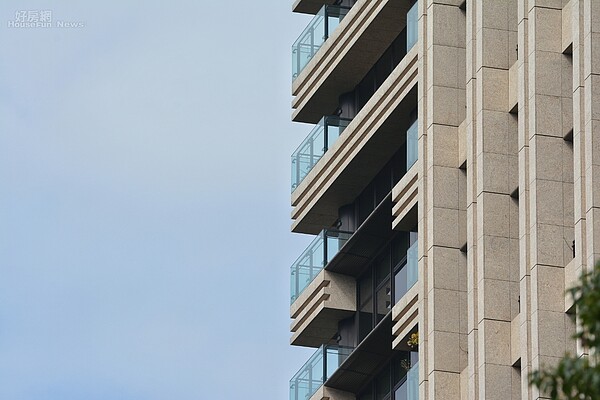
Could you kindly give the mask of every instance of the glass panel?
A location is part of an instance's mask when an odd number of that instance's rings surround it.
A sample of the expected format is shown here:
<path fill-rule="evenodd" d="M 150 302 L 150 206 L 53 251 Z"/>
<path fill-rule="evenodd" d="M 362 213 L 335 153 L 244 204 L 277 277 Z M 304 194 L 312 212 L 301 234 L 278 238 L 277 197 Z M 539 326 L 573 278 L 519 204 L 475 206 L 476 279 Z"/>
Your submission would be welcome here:
<path fill-rule="evenodd" d="M 416 241 L 408 248 L 406 255 L 406 264 L 399 270 L 397 270 L 394 276 L 394 303 L 395 305 L 413 285 L 417 282 L 418 276 L 418 241 Z"/>
<path fill-rule="evenodd" d="M 291 179 L 292 183 L 291 188 L 293 192 L 324 154 L 335 142 L 349 124 L 350 120 L 341 118 L 336 116 L 329 116 L 323 118 L 312 130 L 305 140 L 301 144 L 292 155 L 291 160 Z"/>
<path fill-rule="evenodd" d="M 418 241 L 415 241 L 410 247 L 407 252 L 407 290 L 411 288 L 418 280 Z"/>
<path fill-rule="evenodd" d="M 325 5 L 311 21 L 292 46 L 292 78 L 295 79 L 317 52 L 322 45 L 339 24 L 350 8 L 348 7 Z"/>
<path fill-rule="evenodd" d="M 313 241 L 291 267 L 290 292 L 292 304 L 309 284 L 319 273 L 325 266 L 339 251 L 344 244 L 353 233 L 334 230 L 323 230 Z"/>
<path fill-rule="evenodd" d="M 417 161 L 418 157 L 418 119 L 408 128 L 406 135 L 407 139 L 407 170 Z"/>
<path fill-rule="evenodd" d="M 353 349 L 349 347 L 331 346 L 324 346 L 320 347 L 294 376 L 290 381 L 290 400 L 308 400 L 317 390 L 331 375 L 347 357 Z"/>
<path fill-rule="evenodd" d="M 418 0 L 410 9 L 407 14 L 407 53 L 414 46 L 418 39 Z"/>
<path fill-rule="evenodd" d="M 418 400 L 418 361 L 408 368 L 406 376 L 406 380 L 395 390 L 394 399 L 397 400 Z"/>
<path fill-rule="evenodd" d="M 408 372 L 407 377 L 407 400 L 418 400 L 419 378 L 419 374 L 418 370 L 419 368 L 419 364 L 417 361 L 411 368 Z"/>

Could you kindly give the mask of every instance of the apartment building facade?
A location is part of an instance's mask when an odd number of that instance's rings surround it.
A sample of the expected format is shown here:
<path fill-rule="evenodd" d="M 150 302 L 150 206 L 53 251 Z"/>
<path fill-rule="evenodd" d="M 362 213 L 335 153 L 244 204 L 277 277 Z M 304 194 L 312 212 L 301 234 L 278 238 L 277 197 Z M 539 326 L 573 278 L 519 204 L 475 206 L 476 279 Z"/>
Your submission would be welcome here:
<path fill-rule="evenodd" d="M 576 327 L 576 311 L 564 294 L 581 272 L 589 269 L 600 256 L 600 79 L 600 0 L 341 0 L 295 0 L 292 11 L 316 15 L 292 47 L 292 120 L 314 126 L 292 156 L 292 231 L 316 236 L 291 267 L 291 344 L 316 348 L 314 354 L 290 381 L 290 400 L 542 399 L 542 395 L 527 382 L 529 372 L 558 361 L 565 352 L 585 356 L 586 349 L 571 339 Z"/>

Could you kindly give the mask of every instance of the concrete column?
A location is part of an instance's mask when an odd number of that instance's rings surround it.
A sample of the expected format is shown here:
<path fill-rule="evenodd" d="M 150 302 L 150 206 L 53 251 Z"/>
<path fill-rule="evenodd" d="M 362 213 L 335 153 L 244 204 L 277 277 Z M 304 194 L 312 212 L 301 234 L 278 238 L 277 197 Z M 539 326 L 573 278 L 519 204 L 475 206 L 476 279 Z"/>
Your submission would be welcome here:
<path fill-rule="evenodd" d="M 531 313 L 531 369 L 554 365 L 572 345 L 569 336 L 572 332 L 570 318 L 564 311 L 564 268 L 572 259 L 571 245 L 574 235 L 573 220 L 573 151 L 564 138 L 573 127 L 572 108 L 572 71 L 569 57 L 562 54 L 562 31 L 562 2 L 551 3 L 530 0 L 528 14 L 528 108 L 529 176 L 530 285 L 529 290 Z M 530 397 L 536 399 L 542 396 L 532 387 Z"/>
<path fill-rule="evenodd" d="M 511 357 L 511 322 L 519 313 L 519 253 L 518 202 L 511 195 L 518 187 L 518 130 L 516 117 L 509 113 L 509 69 L 517 61 L 517 33 L 518 29 L 517 4 L 515 0 L 471 2 L 475 8 L 477 45 L 475 64 L 476 88 L 475 112 L 477 120 L 475 133 L 476 183 L 475 195 L 477 206 L 476 218 L 477 272 L 477 323 L 478 355 L 477 360 L 479 399 L 520 399 L 520 384 L 519 373 L 513 369 Z"/>
<path fill-rule="evenodd" d="M 426 246 L 423 250 L 427 254 L 426 283 L 424 287 L 426 298 L 423 306 L 426 310 L 427 319 L 426 330 L 421 330 L 423 336 L 427 338 L 427 352 L 421 356 L 427 357 L 426 375 L 429 398 L 461 398 L 461 372 L 467 367 L 467 324 L 466 261 L 460 249 L 466 242 L 466 177 L 459 167 L 459 127 L 465 118 L 466 89 L 465 84 L 465 52 L 466 14 L 459 7 L 462 1 L 442 1 L 430 0 L 425 2 L 427 19 L 425 68 L 427 76 L 426 83 L 426 125 L 424 125 L 427 156 L 423 164 L 425 185 L 424 195 L 428 198 L 424 208 L 427 235 Z"/>

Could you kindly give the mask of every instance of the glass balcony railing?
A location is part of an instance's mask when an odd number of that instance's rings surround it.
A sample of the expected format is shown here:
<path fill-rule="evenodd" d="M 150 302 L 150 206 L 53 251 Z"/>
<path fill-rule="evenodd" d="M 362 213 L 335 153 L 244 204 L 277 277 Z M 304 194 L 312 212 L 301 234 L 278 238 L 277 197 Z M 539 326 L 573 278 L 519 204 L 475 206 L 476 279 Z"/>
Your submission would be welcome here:
<path fill-rule="evenodd" d="M 418 371 L 419 367 L 419 363 L 417 360 L 410 368 L 407 372 L 406 376 L 406 380 L 395 390 L 394 395 L 394 400 L 418 400 L 419 373 Z"/>
<path fill-rule="evenodd" d="M 314 354 L 294 376 L 290 381 L 290 400 L 308 400 L 337 369 L 353 350 L 351 347 L 345 347 L 330 345 L 322 345 Z"/>
<path fill-rule="evenodd" d="M 313 129 L 307 137 L 292 155 L 291 160 L 291 190 L 293 192 L 315 165 L 342 133 L 351 120 L 334 116 L 327 116 L 322 119 Z"/>
<path fill-rule="evenodd" d="M 418 39 L 418 0 L 410 9 L 407 14 L 407 39 L 406 48 L 407 54 L 416 43 Z"/>
<path fill-rule="evenodd" d="M 314 56 L 322 45 L 339 24 L 350 8 L 336 5 L 325 5 L 312 20 L 292 46 L 292 67 L 293 79 L 295 79 Z"/>
<path fill-rule="evenodd" d="M 321 232 L 311 243 L 291 267 L 291 304 L 295 301 L 308 285 L 338 252 L 352 234 L 353 233 L 334 230 L 326 230 Z"/>
<path fill-rule="evenodd" d="M 408 248 L 406 258 L 406 264 L 394 275 L 394 304 L 396 304 L 417 281 L 418 277 L 418 241 L 416 241 Z"/>
<path fill-rule="evenodd" d="M 407 163 L 406 168 L 407 172 L 413 164 L 417 161 L 418 157 L 418 119 L 408 128 L 406 135 L 407 139 L 406 138 L 407 144 L 407 158 L 406 156 Z"/>

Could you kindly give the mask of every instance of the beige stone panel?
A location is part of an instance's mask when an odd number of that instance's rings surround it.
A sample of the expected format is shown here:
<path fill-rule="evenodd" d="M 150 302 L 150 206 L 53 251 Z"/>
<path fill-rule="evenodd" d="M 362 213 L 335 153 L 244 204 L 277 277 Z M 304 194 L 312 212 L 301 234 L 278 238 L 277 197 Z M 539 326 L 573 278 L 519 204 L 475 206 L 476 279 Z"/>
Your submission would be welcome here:
<path fill-rule="evenodd" d="M 563 214 L 564 215 L 563 222 L 564 227 L 570 227 L 574 226 L 574 197 L 573 199 L 574 184 L 570 183 L 562 183 L 563 189 L 563 207 L 564 205 Z"/>
<path fill-rule="evenodd" d="M 454 88 L 465 88 L 465 77 L 464 66 L 465 52 L 464 48 L 439 45 L 434 45 L 428 50 L 429 62 L 433 65 L 428 70 L 428 83 L 429 87 L 434 86 L 442 86 Z"/>
<path fill-rule="evenodd" d="M 573 142 L 563 141 L 562 146 L 562 156 L 563 162 L 562 177 L 562 181 L 567 184 L 572 184 L 574 181 L 574 165 Z"/>
<path fill-rule="evenodd" d="M 584 30 L 586 33 L 591 32 L 595 33 L 600 32 L 600 4 L 593 0 L 583 2 L 584 6 L 584 10 L 583 14 L 584 18 Z"/>
<path fill-rule="evenodd" d="M 478 30 L 482 28 L 489 28 L 505 30 L 509 30 L 509 22 L 508 18 L 509 14 L 509 2 L 503 0 L 501 1 L 487 1 L 478 8 L 481 12 L 480 17 L 482 22 Z"/>
<path fill-rule="evenodd" d="M 529 8 L 528 11 L 530 11 L 534 6 L 539 7 L 562 10 L 564 1 L 566 0 L 528 0 L 528 4 Z"/>
<path fill-rule="evenodd" d="M 503 70 L 483 67 L 480 71 L 477 81 L 478 87 L 478 96 L 481 96 L 483 109 L 506 112 L 508 108 L 508 70 Z"/>
<path fill-rule="evenodd" d="M 430 309 L 429 320 L 429 329 L 428 334 L 434 331 L 440 331 L 460 333 L 460 323 L 459 319 L 460 315 L 460 304 L 459 293 L 460 292 L 442 289 L 434 289 L 429 292 Z"/>
<path fill-rule="evenodd" d="M 539 310 L 532 312 L 532 320 L 534 321 L 532 325 L 532 333 L 534 340 L 534 347 L 537 341 L 537 346 L 534 350 L 538 351 L 539 356 L 563 357 L 566 349 L 565 334 L 565 315 L 563 311 L 558 312 Z"/>
<path fill-rule="evenodd" d="M 562 81 L 561 77 L 562 71 L 562 54 L 544 51 L 536 51 L 531 59 L 530 67 L 535 73 L 535 93 L 540 94 L 558 97 L 562 95 Z"/>
<path fill-rule="evenodd" d="M 587 142 L 585 143 L 586 151 L 586 156 L 592 165 L 596 166 L 600 166 L 600 121 L 594 119 L 591 123 L 592 128 L 590 133 L 587 137 Z"/>
<path fill-rule="evenodd" d="M 428 92 L 428 124 L 440 124 L 458 127 L 464 118 L 465 91 L 461 89 L 452 88 L 440 86 L 433 86 Z M 435 114 L 433 111 L 435 108 Z"/>
<path fill-rule="evenodd" d="M 508 65 L 511 66 L 517 63 L 518 59 L 518 33 L 515 31 L 510 31 L 509 29 L 508 36 Z"/>
<path fill-rule="evenodd" d="M 432 268 L 428 269 L 429 279 L 435 289 L 459 290 L 462 287 L 460 275 L 461 271 L 459 263 L 459 259 L 462 257 L 459 250 L 451 248 L 441 247 L 436 246 L 432 248 L 432 255 L 431 260 Z"/>
<path fill-rule="evenodd" d="M 510 339 L 511 323 L 509 322 L 484 319 L 479 325 L 479 352 L 483 357 L 480 356 L 480 366 L 482 365 L 482 361 L 487 364 L 510 365 Z"/>
<path fill-rule="evenodd" d="M 530 53 L 534 51 L 548 51 L 558 53 L 562 53 L 562 35 L 556 33 L 561 32 L 562 26 L 562 5 L 558 8 L 554 9 L 539 7 L 535 7 L 530 13 L 530 20 L 533 19 L 533 33 L 530 37 L 529 46 Z"/>
<path fill-rule="evenodd" d="M 565 244 L 563 247 L 563 267 L 567 265 L 573 258 L 572 247 L 572 243 L 574 239 L 574 228 L 571 224 L 570 226 L 563 226 L 563 235 Z"/>
<path fill-rule="evenodd" d="M 570 133 L 572 133 L 574 124 L 573 121 L 573 102 L 571 97 L 563 97 L 561 100 L 561 109 L 562 129 L 561 133 L 562 137 L 566 137 Z"/>
<path fill-rule="evenodd" d="M 511 388 L 511 371 L 512 367 L 505 365 L 486 364 L 483 368 L 483 374 L 480 374 L 480 399 L 491 400 L 506 400 L 512 391 Z"/>
<path fill-rule="evenodd" d="M 575 316 L 568 314 L 564 314 L 565 324 L 565 333 L 566 343 L 565 352 L 571 354 L 577 354 L 577 340 L 571 340 L 576 333 L 576 329 Z"/>
<path fill-rule="evenodd" d="M 564 268 L 551 267 L 539 265 L 532 269 L 532 291 L 536 294 L 532 300 L 532 306 L 534 309 L 559 312 L 564 311 L 565 281 L 564 272 Z"/>
<path fill-rule="evenodd" d="M 431 217 L 428 222 L 428 240 L 430 246 L 440 246 L 456 248 L 459 248 L 463 245 L 460 242 L 459 231 L 459 211 L 454 209 L 449 209 L 434 207 L 431 213 Z"/>
<path fill-rule="evenodd" d="M 563 195 L 563 183 L 559 181 L 555 181 L 538 179 L 535 182 L 535 205 L 537 208 L 537 223 L 560 225 L 564 224 L 564 218 L 563 214 L 564 210 Z"/>
<path fill-rule="evenodd" d="M 600 119 L 600 75 L 590 75 L 586 80 L 584 96 L 585 100 L 585 116 L 586 124 L 588 124 L 590 119 L 595 120 Z"/>
<path fill-rule="evenodd" d="M 587 230 L 587 265 L 592 266 L 596 264 L 600 259 L 600 208 L 592 208 L 587 214 L 586 222 Z"/>
<path fill-rule="evenodd" d="M 573 94 L 573 59 L 570 55 L 560 54 L 561 62 L 561 93 L 562 97 L 572 98 Z"/>
<path fill-rule="evenodd" d="M 428 16 L 431 20 L 431 29 L 435 29 L 435 34 L 431 35 L 432 39 L 432 45 L 441 45 L 464 48 L 466 42 L 465 37 L 466 33 L 463 13 L 458 7 L 439 4 L 432 4 L 428 9 Z"/>
<path fill-rule="evenodd" d="M 532 159 L 535 160 L 534 166 L 535 170 L 529 175 L 532 182 L 534 179 L 548 181 L 553 181 L 562 182 L 563 178 L 563 150 L 564 140 L 560 137 L 553 137 L 536 135 L 531 142 L 530 150 Z"/>
<path fill-rule="evenodd" d="M 568 4 L 563 7 L 562 12 L 562 43 L 561 48 L 564 53 L 573 43 L 572 24 L 573 17 L 572 14 L 573 5 L 573 1 L 569 1 Z"/>
<path fill-rule="evenodd" d="M 530 131 L 529 133 L 530 139 L 533 135 L 537 134 L 562 138 L 563 137 L 562 128 L 562 103 L 560 97 L 541 95 L 537 95 L 534 102 L 532 104 L 535 117 L 533 120 L 535 121 L 534 130 Z"/>
<path fill-rule="evenodd" d="M 515 365 L 519 360 L 521 356 L 521 342 L 520 338 L 521 324 L 521 316 L 517 315 L 511 322 L 511 365 Z"/>
<path fill-rule="evenodd" d="M 434 399 L 460 399 L 460 373 L 455 373 L 439 371 L 434 371 L 429 376 L 429 382 L 430 392 L 433 396 Z"/>
<path fill-rule="evenodd" d="M 489 279 L 481 279 L 478 285 L 480 294 L 478 307 L 480 311 L 479 323 L 485 318 L 496 320 L 509 322 L 512 320 L 511 315 L 510 292 L 510 282 L 506 281 Z"/>
<path fill-rule="evenodd" d="M 488 152 L 500 154 L 507 154 L 510 148 L 509 137 L 509 115 L 504 111 L 499 111 L 483 110 L 481 115 L 482 115 L 481 127 L 482 133 L 482 146 L 479 148 L 484 152 Z"/>
<path fill-rule="evenodd" d="M 509 62 L 509 33 L 507 30 L 503 30 L 488 28 L 483 28 L 480 34 L 479 41 L 481 51 L 477 53 L 481 60 L 477 63 L 483 67 L 487 67 L 503 69 L 507 69 L 510 67 Z"/>
<path fill-rule="evenodd" d="M 509 69 L 509 75 L 508 106 L 507 111 L 512 112 L 517 109 L 519 104 L 519 75 L 518 77 L 519 69 L 519 63 L 514 62 Z"/>
<path fill-rule="evenodd" d="M 563 250 L 568 245 L 565 241 L 563 235 L 563 226 L 544 224 L 539 224 L 532 227 L 531 240 L 532 255 L 531 264 L 540 264 L 559 267 L 565 266 Z"/>
<path fill-rule="evenodd" d="M 585 170 L 586 186 L 586 206 L 588 212 L 594 207 L 600 207 L 600 166 L 595 165 L 591 165 Z"/>
<path fill-rule="evenodd" d="M 435 350 L 428 352 L 429 364 L 436 371 L 441 371 L 459 373 L 462 371 L 460 360 L 461 360 L 461 355 L 459 333 L 435 331 L 429 334 L 429 345 Z"/>
<path fill-rule="evenodd" d="M 507 193 L 511 194 L 516 191 L 518 194 L 519 182 L 519 166 L 517 153 L 515 151 L 514 155 L 509 155 L 508 158 L 509 165 L 508 172 L 508 189 Z M 518 207 L 518 199 L 513 199 L 514 203 L 515 201 Z M 517 225 L 518 227 L 518 220 Z"/>
<path fill-rule="evenodd" d="M 469 350 L 469 362 L 468 366 L 469 382 L 468 391 L 469 395 L 469 399 L 477 399 L 479 392 L 479 384 L 477 362 L 477 329 L 471 334 L 469 336 L 470 343 Z M 471 353 L 473 353 L 473 357 L 471 357 Z M 471 342 L 471 338 L 473 339 Z M 473 343 L 473 345 L 470 344 Z"/>
<path fill-rule="evenodd" d="M 467 334 L 469 330 L 468 323 L 468 294 L 466 290 L 464 291 L 460 290 L 459 293 L 459 330 L 461 334 Z M 461 277 L 461 280 L 465 280 L 464 277 Z"/>
<path fill-rule="evenodd" d="M 509 258 L 508 265 L 510 266 L 509 271 L 509 280 L 513 282 L 518 282 L 521 277 L 519 269 L 520 251 L 520 244 L 518 238 L 511 238 L 509 241 Z"/>
<path fill-rule="evenodd" d="M 509 156 L 505 154 L 491 153 L 483 153 L 481 159 L 479 175 L 482 180 L 480 190 L 497 193 L 508 194 L 512 191 L 509 185 Z M 485 138 L 488 135 L 484 135 Z"/>
<path fill-rule="evenodd" d="M 584 77 L 587 78 L 591 73 L 596 75 L 600 74 L 600 67 L 598 64 L 598 60 L 600 60 L 600 33 L 587 33 L 584 42 L 584 51 L 586 55 L 584 58 Z"/>
<path fill-rule="evenodd" d="M 478 323 L 479 319 L 478 317 L 479 313 L 478 308 L 478 291 L 477 287 L 468 289 L 470 290 L 467 293 L 467 332 L 469 333 L 475 330 L 476 331 L 478 327 Z"/>
<path fill-rule="evenodd" d="M 509 211 L 510 197 L 507 195 L 485 192 L 480 196 L 483 224 L 483 235 L 491 235 L 508 237 L 509 233 Z"/>
<path fill-rule="evenodd" d="M 487 236 L 483 242 L 483 274 L 482 279 L 495 279 L 508 281 L 510 278 L 510 273 L 511 247 L 510 242 L 512 241 L 508 237 L 496 236 Z"/>
<path fill-rule="evenodd" d="M 429 170 L 430 182 L 431 182 L 430 186 L 432 203 L 437 207 L 456 209 L 459 208 L 458 198 L 459 194 L 458 177 L 459 172 L 458 168 L 434 166 Z"/>
<path fill-rule="evenodd" d="M 580 268 L 581 259 L 578 257 L 572 260 L 565 266 L 564 271 L 564 287 L 566 291 L 572 288 L 577 285 L 579 276 L 578 271 Z M 570 294 L 565 294 L 565 302 L 573 303 Z M 565 311 L 570 308 L 571 307 L 566 307 Z"/>

